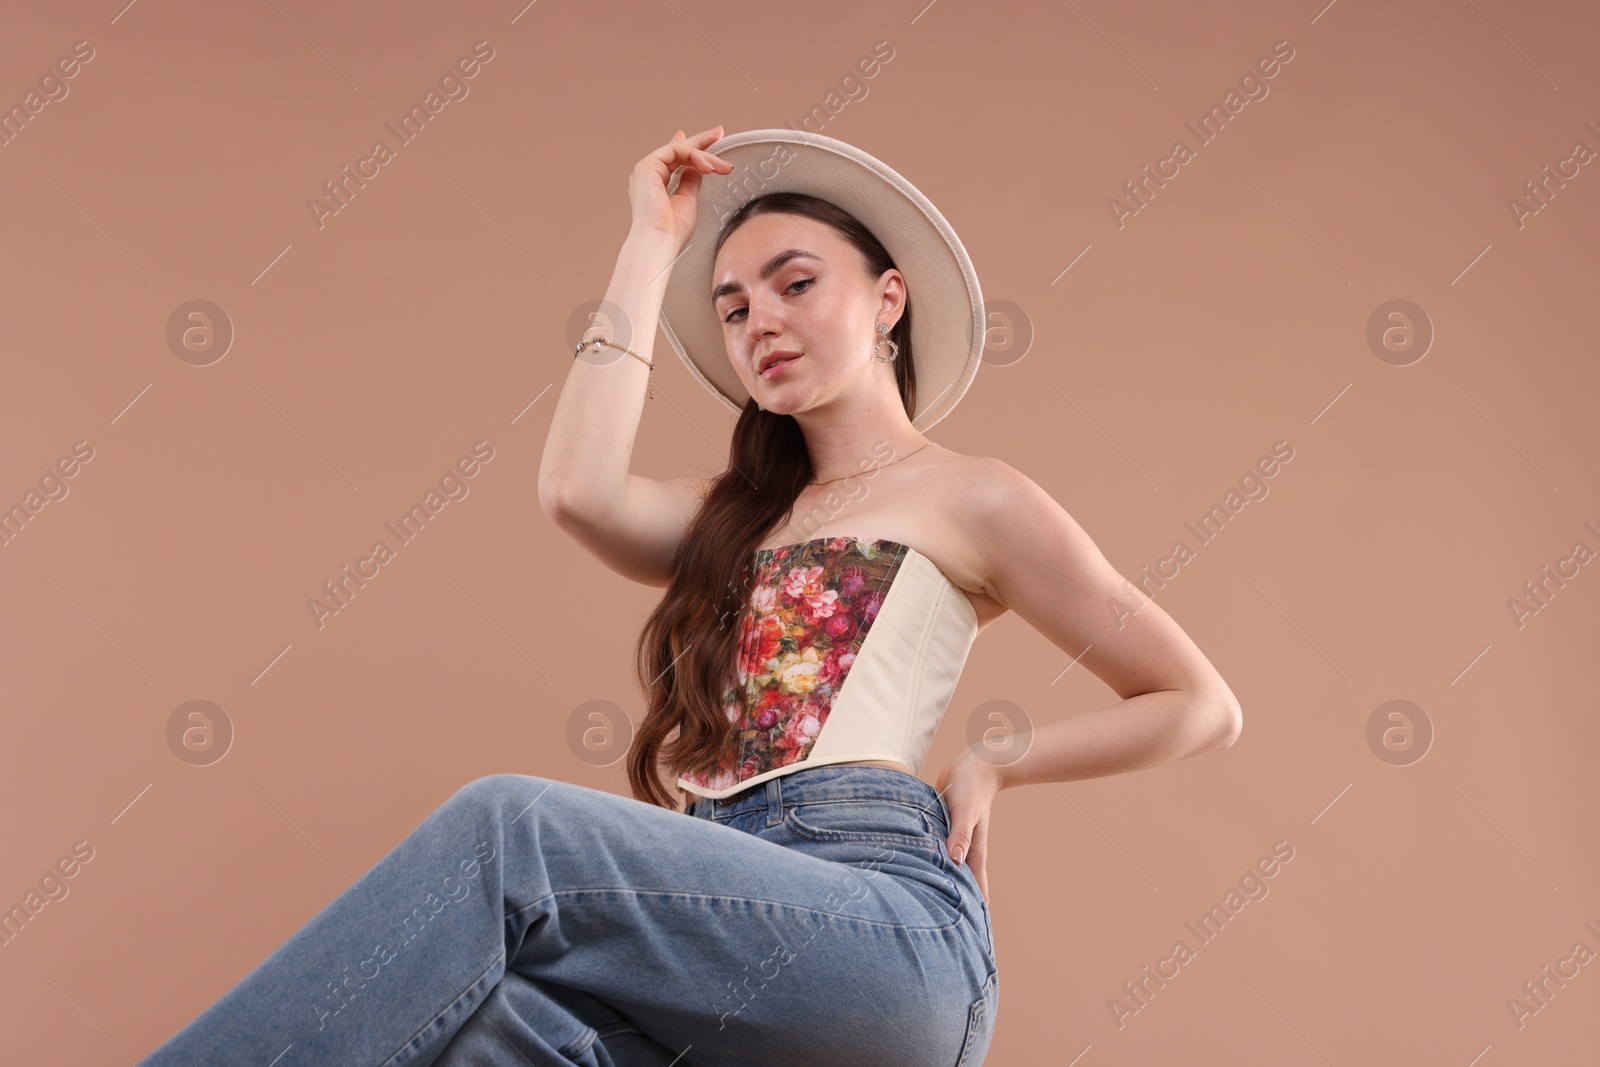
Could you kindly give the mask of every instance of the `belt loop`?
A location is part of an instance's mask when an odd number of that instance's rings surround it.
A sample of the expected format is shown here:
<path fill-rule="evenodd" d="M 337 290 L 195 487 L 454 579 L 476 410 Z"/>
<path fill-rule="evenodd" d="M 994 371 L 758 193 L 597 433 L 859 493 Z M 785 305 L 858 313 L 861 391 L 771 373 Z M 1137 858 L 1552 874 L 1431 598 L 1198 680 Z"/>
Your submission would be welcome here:
<path fill-rule="evenodd" d="M 783 807 L 780 776 L 770 779 L 766 784 L 767 804 L 767 827 L 777 826 L 783 819 Z"/>

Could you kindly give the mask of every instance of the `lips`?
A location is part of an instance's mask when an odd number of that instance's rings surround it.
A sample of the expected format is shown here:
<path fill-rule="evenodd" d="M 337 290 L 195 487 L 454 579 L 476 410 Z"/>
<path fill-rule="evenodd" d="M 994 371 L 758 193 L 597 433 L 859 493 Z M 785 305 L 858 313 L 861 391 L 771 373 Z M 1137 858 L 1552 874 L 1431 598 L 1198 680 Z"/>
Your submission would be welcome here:
<path fill-rule="evenodd" d="M 801 357 L 799 353 L 780 351 L 770 353 L 762 357 L 758 365 L 758 376 L 765 378 L 774 375 L 780 371 L 773 368 L 779 368 Z"/>

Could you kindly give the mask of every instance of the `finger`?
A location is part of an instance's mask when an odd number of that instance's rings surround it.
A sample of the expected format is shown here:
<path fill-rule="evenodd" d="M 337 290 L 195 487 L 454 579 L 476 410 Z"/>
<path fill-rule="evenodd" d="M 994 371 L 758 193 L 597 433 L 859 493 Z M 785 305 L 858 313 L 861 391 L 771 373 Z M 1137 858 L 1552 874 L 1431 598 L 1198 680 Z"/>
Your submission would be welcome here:
<path fill-rule="evenodd" d="M 660 147 L 642 160 L 641 164 L 649 167 L 661 181 L 666 182 L 675 170 L 682 167 L 697 174 L 706 171 L 714 171 L 720 173 L 732 173 L 732 165 L 721 159 L 701 150 L 691 148 L 688 141 L 674 141 Z"/>
<path fill-rule="evenodd" d="M 672 195 L 673 199 L 686 198 L 697 194 L 702 178 L 701 172 L 693 167 L 687 167 L 681 173 L 677 190 Z"/>
<path fill-rule="evenodd" d="M 681 128 L 676 131 L 672 141 L 682 140 L 691 146 L 702 147 L 721 138 L 722 127 L 718 126 L 698 133 L 691 137 L 686 135 Z"/>
<path fill-rule="evenodd" d="M 690 142 L 681 140 L 675 138 L 653 151 L 648 158 L 670 165 L 682 165 L 699 157 L 710 155 L 702 150 L 694 148 Z"/>
<path fill-rule="evenodd" d="M 731 172 L 732 165 L 723 160 L 708 153 L 697 150 L 689 161 L 691 169 L 699 173 L 703 171 L 721 173 Z"/>
<path fill-rule="evenodd" d="M 720 158 L 696 146 L 694 140 L 682 140 L 676 137 L 650 154 L 652 158 L 667 166 L 669 171 L 679 165 L 703 165 L 708 169 L 732 169 L 730 164 Z"/>
<path fill-rule="evenodd" d="M 697 149 L 703 149 L 712 143 L 721 140 L 723 136 L 723 128 L 719 126 L 702 132 L 689 139 L 686 143 Z M 713 159 L 718 158 L 711 155 Z"/>

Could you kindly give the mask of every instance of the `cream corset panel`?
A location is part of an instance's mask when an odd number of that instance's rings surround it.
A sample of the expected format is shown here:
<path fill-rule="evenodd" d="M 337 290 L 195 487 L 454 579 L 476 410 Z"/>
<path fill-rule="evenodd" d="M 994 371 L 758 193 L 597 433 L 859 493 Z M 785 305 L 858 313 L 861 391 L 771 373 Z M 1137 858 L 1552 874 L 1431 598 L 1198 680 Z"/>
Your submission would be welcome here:
<path fill-rule="evenodd" d="M 884 539 L 823 538 L 755 553 L 757 572 L 750 603 L 743 617 L 736 685 L 724 696 L 724 709 L 734 727 L 713 769 L 679 777 L 678 785 L 701 796 L 722 797 L 784 773 L 823 764 L 872 759 L 900 760 L 919 773 L 950 700 L 978 631 L 976 612 L 965 594 L 927 557 L 907 545 Z"/>

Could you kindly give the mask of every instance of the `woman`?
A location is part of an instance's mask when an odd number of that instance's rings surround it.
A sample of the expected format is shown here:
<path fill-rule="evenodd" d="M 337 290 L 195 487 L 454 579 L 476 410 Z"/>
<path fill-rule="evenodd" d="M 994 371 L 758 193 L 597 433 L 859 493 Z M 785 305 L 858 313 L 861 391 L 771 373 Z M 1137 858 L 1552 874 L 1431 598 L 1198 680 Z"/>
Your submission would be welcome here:
<path fill-rule="evenodd" d="M 580 342 L 552 420 L 540 474 L 540 503 L 562 528 L 625 577 L 669 589 L 639 638 L 639 668 L 648 708 L 627 757 L 632 798 L 530 775 L 496 774 L 473 781 L 144 1064 L 462 1064 L 712 1065 L 979 1064 L 990 1043 L 999 988 L 984 866 L 990 805 L 1001 787 L 1118 773 L 1230 744 L 1239 731 L 1239 705 L 1213 668 L 1166 614 L 1119 577 L 1076 524 L 1036 484 L 997 460 L 957 455 L 922 436 L 961 397 L 979 365 L 985 324 L 974 273 L 950 226 L 908 182 L 868 155 L 827 137 L 770 129 L 719 140 L 721 127 L 672 139 L 639 162 L 629 182 L 634 217 L 596 326 Z M 917 775 L 976 632 L 1011 609 L 1118 691 L 1121 703 L 1032 733 L 1026 745 L 970 746 L 930 786 Z M 698 378 L 739 413 L 728 470 L 713 480 L 652 481 L 628 473 L 632 440 L 654 379 L 650 348 L 661 312 L 663 329 Z M 730 191 L 742 200 L 709 241 L 689 242 L 710 225 Z M 663 787 L 660 771 L 675 772 L 686 810 Z"/>

